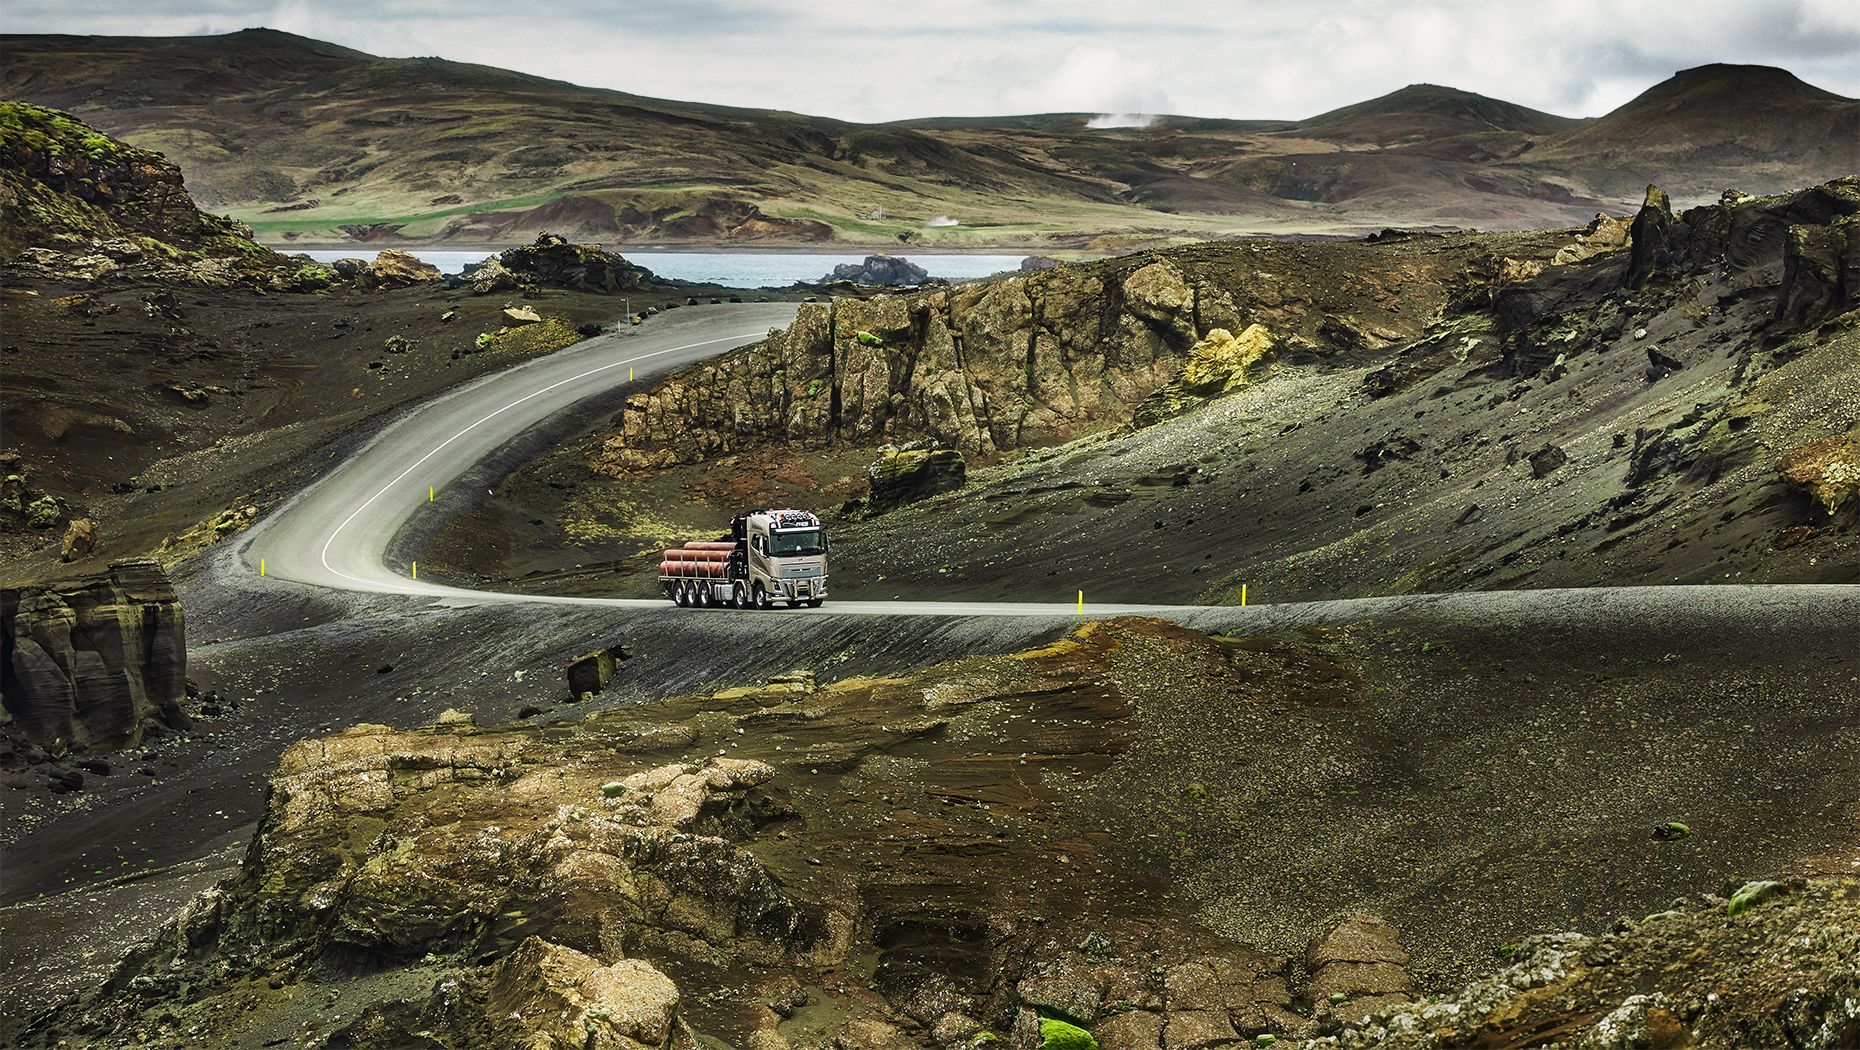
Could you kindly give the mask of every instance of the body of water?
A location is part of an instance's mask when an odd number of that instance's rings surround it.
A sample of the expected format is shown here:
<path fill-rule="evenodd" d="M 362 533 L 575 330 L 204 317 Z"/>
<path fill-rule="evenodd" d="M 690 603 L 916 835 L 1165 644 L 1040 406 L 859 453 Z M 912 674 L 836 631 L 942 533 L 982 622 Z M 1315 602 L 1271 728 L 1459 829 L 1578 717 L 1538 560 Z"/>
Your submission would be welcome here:
<path fill-rule="evenodd" d="M 782 287 L 798 282 L 816 282 L 842 263 L 862 263 L 867 253 L 746 253 L 637 250 L 623 251 L 626 258 L 663 278 L 741 288 Z M 902 256 L 925 268 L 932 277 L 955 281 L 985 277 L 999 272 L 1017 270 L 1024 255 L 938 254 L 909 254 Z M 410 253 L 452 275 L 488 257 L 492 252 L 414 249 Z M 372 258 L 377 250 L 358 245 L 355 249 L 306 251 L 302 253 L 324 263 L 347 257 Z"/>

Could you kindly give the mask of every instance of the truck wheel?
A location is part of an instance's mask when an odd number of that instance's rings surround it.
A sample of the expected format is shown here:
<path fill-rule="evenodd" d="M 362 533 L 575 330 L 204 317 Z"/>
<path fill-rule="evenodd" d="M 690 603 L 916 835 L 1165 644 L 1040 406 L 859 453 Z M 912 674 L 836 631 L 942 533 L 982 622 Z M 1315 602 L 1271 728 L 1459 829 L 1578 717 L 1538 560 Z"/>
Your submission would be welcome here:
<path fill-rule="evenodd" d="M 753 587 L 752 599 L 754 607 L 759 610 L 765 610 L 771 607 L 771 602 L 763 585 L 758 582 Z"/>
<path fill-rule="evenodd" d="M 732 605 L 739 610 L 748 608 L 750 604 L 750 597 L 744 584 L 740 580 L 732 585 Z"/>
<path fill-rule="evenodd" d="M 806 604 L 812 608 L 819 608 L 823 603 L 825 598 L 814 598 L 807 600 Z"/>
<path fill-rule="evenodd" d="M 710 607 L 713 603 L 713 599 L 711 585 L 706 581 L 699 581 L 694 584 L 695 599 L 694 604 L 699 607 Z"/>
<path fill-rule="evenodd" d="M 678 581 L 673 584 L 673 593 L 672 597 L 675 604 L 680 607 L 685 607 L 688 603 L 688 598 L 685 581 Z"/>

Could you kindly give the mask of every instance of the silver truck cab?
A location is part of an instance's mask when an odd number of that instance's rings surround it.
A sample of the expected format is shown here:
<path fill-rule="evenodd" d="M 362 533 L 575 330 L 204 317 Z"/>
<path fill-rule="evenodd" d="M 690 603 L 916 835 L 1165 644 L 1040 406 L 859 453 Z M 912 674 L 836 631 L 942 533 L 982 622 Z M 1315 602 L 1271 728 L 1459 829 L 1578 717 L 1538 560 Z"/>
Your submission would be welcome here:
<path fill-rule="evenodd" d="M 828 595 L 828 536 L 818 517 L 811 512 L 790 509 L 756 511 L 737 517 L 732 524 L 733 531 L 747 543 L 746 571 L 747 599 L 762 608 L 779 601 L 792 606 L 803 604 L 819 607 Z"/>

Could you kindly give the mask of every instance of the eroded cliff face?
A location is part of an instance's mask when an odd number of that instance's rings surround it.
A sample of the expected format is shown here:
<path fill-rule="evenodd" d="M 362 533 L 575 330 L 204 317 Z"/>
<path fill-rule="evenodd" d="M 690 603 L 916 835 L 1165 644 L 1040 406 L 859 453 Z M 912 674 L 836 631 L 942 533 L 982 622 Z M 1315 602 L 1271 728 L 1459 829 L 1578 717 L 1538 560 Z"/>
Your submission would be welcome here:
<path fill-rule="evenodd" d="M 172 585 L 156 562 L 134 561 L 116 564 L 107 571 L 63 581 L 0 591 L 0 638 L 4 707 L 0 729 L 14 743 L 46 749 L 101 750 L 137 744 L 153 724 L 182 729 L 187 721 L 179 706 L 186 690 L 184 619 Z"/>
<path fill-rule="evenodd" d="M 672 466 L 762 443 L 820 444 L 832 440 L 869 444 L 929 438 L 982 460 L 1013 450 L 1054 445 L 1129 421 L 1138 406 L 1158 390 L 1181 382 L 1209 397 L 1220 391 L 1183 372 L 1214 332 L 1247 333 L 1252 343 L 1309 359 L 1371 351 L 1416 334 L 1445 296 L 1437 290 L 1455 250 L 1436 251 L 1435 238 L 1386 248 L 1345 264 L 1335 245 L 1208 246 L 1040 271 L 985 284 L 804 306 L 793 325 L 734 355 L 676 374 L 651 391 L 630 398 L 590 465 L 606 473 Z"/>
<path fill-rule="evenodd" d="M 1467 622 L 1420 646 L 1410 624 L 1240 637 L 1211 636 L 1153 620 L 1095 623 L 1030 652 L 967 659 L 900 676 L 817 683 L 811 673 L 541 725 L 478 726 L 456 712 L 421 730 L 363 724 L 285 752 L 241 870 L 132 952 L 106 985 L 35 1020 L 11 1046 L 257 1046 L 288 1032 L 292 1045 L 334 1048 L 602 1047 L 1042 1047 L 1051 1021 L 1084 1028 L 1103 1050 L 1179 1050 L 1344 1032 L 1487 970 L 1493 947 L 1576 914 L 1591 928 L 1620 913 L 1636 919 L 1736 872 L 1774 870 L 1826 845 L 1851 796 L 1853 749 L 1825 731 L 1827 713 L 1852 707 L 1850 680 L 1814 651 L 1801 654 L 1802 691 L 1700 689 L 1743 659 L 1719 634 L 1662 643 L 1665 628 L 1589 659 L 1531 657 L 1520 639 L 1541 627 Z M 1852 988 L 1853 901 L 1791 882 L 1725 930 L 1722 900 L 1691 899 L 1698 921 L 1627 922 L 1587 955 L 1599 981 L 1565 981 L 1520 999 L 1539 1017 L 1604 1015 L 1646 989 L 1609 978 L 1605 963 L 1651 933 L 1662 948 L 1638 969 L 1670 994 L 1753 987 L 1763 996 L 1725 995 L 1707 1022 L 1771 1033 L 1802 1005 L 1825 1012 Z M 1754 725 L 1763 748 L 1694 751 L 1701 726 Z M 1521 674 L 1464 666 L 1470 652 L 1509 651 L 1537 672 Z M 1668 712 L 1624 742 L 1614 713 L 1625 705 Z M 1648 833 L 1647 814 L 1691 821 L 1683 842 Z M 1739 800 L 1749 784 L 1795 783 L 1787 797 Z M 1798 931 L 1817 920 L 1839 934 L 1803 950 Z M 1496 855 L 1510 860 L 1485 880 L 1464 873 Z M 1636 776 L 1650 754 L 1667 764 L 1659 777 Z"/>
<path fill-rule="evenodd" d="M 88 281 L 126 272 L 184 282 L 222 285 L 263 281 L 280 290 L 318 282 L 324 270 L 317 266 L 306 276 L 299 273 L 301 265 L 251 241 L 251 231 L 233 220 L 202 213 L 186 191 L 180 169 L 160 154 L 118 141 L 61 112 L 21 102 L 0 101 L 0 260 L 25 273 Z"/>

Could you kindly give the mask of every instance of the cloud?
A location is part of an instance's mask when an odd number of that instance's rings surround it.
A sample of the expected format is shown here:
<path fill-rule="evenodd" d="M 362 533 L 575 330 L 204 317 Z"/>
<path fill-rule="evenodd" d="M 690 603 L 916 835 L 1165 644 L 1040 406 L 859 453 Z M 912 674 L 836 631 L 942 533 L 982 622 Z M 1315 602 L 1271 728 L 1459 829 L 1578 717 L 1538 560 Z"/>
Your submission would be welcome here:
<path fill-rule="evenodd" d="M 1375 96 L 1414 82 L 1445 84 L 1572 116 L 1604 113 L 1680 69 L 1712 62 L 1778 64 L 1826 90 L 1860 97 L 1860 5 L 1847 0 L 1700 0 L 1681 6 L 1620 5 L 1616 0 L 1492 3 L 1488 0 L 1179 0 L 1163 10 L 1052 0 L 940 0 L 938 4 L 874 6 L 867 0 L 814 0 L 808 4 L 718 0 L 627 0 L 598 4 L 529 0 L 520 8 L 442 0 L 180 0 L 76 4 L 58 0 L 9 0 L 7 31 L 176 36 L 265 25 L 386 56 L 435 55 L 657 97 L 785 109 L 866 122 L 925 116 L 1060 112 L 1296 119 Z"/>
<path fill-rule="evenodd" d="M 1144 113 L 1167 112 L 1171 108 L 1161 71 L 1153 60 L 1134 57 L 1115 44 L 1079 44 L 1069 48 L 1051 70 L 1004 92 L 1000 103 L 1010 112 L 1099 112 Z"/>

